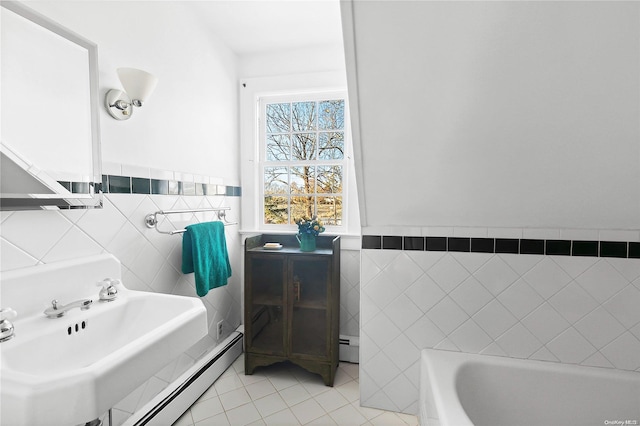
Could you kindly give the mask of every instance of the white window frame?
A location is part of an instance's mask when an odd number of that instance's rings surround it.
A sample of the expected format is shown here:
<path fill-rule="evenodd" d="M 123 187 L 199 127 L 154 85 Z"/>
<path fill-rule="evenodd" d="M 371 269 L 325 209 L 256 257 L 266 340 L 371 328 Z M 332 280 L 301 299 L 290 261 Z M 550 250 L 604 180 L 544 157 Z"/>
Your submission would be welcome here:
<path fill-rule="evenodd" d="M 342 166 L 342 211 L 341 225 L 326 225 L 326 234 L 344 234 L 348 228 L 348 219 L 349 197 L 348 193 L 349 177 L 349 160 L 352 156 L 351 130 L 349 120 L 349 106 L 347 92 L 334 90 L 309 93 L 281 94 L 260 96 L 258 100 L 258 153 L 257 172 L 259 183 L 257 202 L 259 206 L 259 227 L 267 232 L 278 232 L 297 231 L 297 226 L 293 224 L 270 224 L 264 223 L 264 216 L 265 212 L 264 205 L 264 167 L 275 166 L 291 167 L 303 164 L 303 160 L 297 161 L 293 160 L 285 161 L 266 161 L 266 104 L 279 103 L 289 103 L 309 101 L 319 101 L 340 99 L 345 101 L 344 112 L 344 158 L 340 160 L 322 160 L 318 159 L 308 162 L 317 166 L 328 165 L 338 165 Z M 287 194 L 288 199 L 295 195 Z"/>
<path fill-rule="evenodd" d="M 244 78 L 240 80 L 240 168 L 242 192 L 240 199 L 240 235 L 246 236 L 270 232 L 293 234 L 297 232 L 295 225 L 280 225 L 282 230 L 262 225 L 263 217 L 260 207 L 264 201 L 260 199 L 260 169 L 259 128 L 258 124 L 259 110 L 258 100 L 262 97 L 285 95 L 336 92 L 347 93 L 346 75 L 343 71 L 337 70 L 313 73 L 295 74 Z M 342 236 L 341 249 L 359 250 L 360 244 L 361 226 L 358 205 L 358 191 L 356 187 L 355 175 L 357 171 L 354 165 L 353 154 L 348 160 L 348 170 L 345 174 L 343 185 L 347 187 L 343 192 L 343 213 L 346 209 L 346 214 L 343 218 L 343 232 L 332 229 L 329 234 Z M 347 110 L 350 101 L 346 98 L 345 113 L 345 136 L 351 139 L 352 128 Z M 350 140 L 344 148 L 353 153 L 353 144 Z"/>

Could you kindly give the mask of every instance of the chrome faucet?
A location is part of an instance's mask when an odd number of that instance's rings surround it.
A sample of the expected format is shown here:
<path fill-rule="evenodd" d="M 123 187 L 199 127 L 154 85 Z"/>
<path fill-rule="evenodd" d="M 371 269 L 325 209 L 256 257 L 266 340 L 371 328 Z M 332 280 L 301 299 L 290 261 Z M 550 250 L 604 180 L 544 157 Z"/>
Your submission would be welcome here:
<path fill-rule="evenodd" d="M 105 278 L 104 280 L 97 283 L 96 285 L 102 288 L 99 293 L 99 300 L 104 302 L 108 302 L 112 301 L 116 299 L 118 295 L 118 291 L 116 285 L 121 283 L 121 281 L 117 279 Z"/>
<path fill-rule="evenodd" d="M 61 317 L 68 311 L 72 309 L 77 307 L 83 310 L 87 310 L 94 301 L 90 299 L 80 299 L 82 300 L 75 301 L 65 305 L 60 305 L 57 300 L 52 300 L 52 306 L 46 309 L 43 313 L 49 318 L 57 318 Z"/>
<path fill-rule="evenodd" d="M 10 308 L 0 309 L 0 342 L 6 341 L 14 337 L 14 325 L 8 320 L 15 318 L 17 315 L 16 311 Z"/>

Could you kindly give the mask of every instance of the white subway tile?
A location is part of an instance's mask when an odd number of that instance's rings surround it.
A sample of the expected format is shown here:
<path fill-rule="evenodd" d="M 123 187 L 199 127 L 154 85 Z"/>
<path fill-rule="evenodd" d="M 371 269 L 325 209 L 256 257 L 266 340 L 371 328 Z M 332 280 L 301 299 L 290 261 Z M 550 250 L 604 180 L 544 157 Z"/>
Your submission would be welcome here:
<path fill-rule="evenodd" d="M 467 237 L 484 238 L 488 236 L 487 228 L 479 227 L 453 227 L 453 237 Z"/>
<path fill-rule="evenodd" d="M 487 236 L 491 238 L 505 238 L 518 239 L 522 238 L 522 228 L 487 228 Z"/>
<path fill-rule="evenodd" d="M 599 241 L 629 241 L 636 242 L 640 241 L 640 231 L 634 230 L 599 230 Z"/>
<path fill-rule="evenodd" d="M 108 175 L 112 175 L 121 176 L 122 174 L 122 165 L 119 163 L 109 162 L 103 161 L 102 164 L 102 174 Z"/>
<path fill-rule="evenodd" d="M 143 178 L 150 178 L 150 169 L 145 167 L 129 165 L 122 165 L 122 175 L 127 176 Z"/>
<path fill-rule="evenodd" d="M 560 229 L 560 239 L 567 240 L 592 241 L 597 241 L 599 238 L 599 234 L 598 230 L 588 229 Z"/>
<path fill-rule="evenodd" d="M 174 180 L 174 172 L 172 171 L 156 169 L 150 169 L 150 177 L 151 179 L 164 180 Z"/>
<path fill-rule="evenodd" d="M 422 234 L 426 236 L 443 237 L 454 237 L 454 227 L 447 227 L 431 226 L 422 228 Z"/>
<path fill-rule="evenodd" d="M 522 238 L 527 239 L 560 239 L 560 231 L 557 229 L 533 228 L 523 228 L 523 234 Z"/>

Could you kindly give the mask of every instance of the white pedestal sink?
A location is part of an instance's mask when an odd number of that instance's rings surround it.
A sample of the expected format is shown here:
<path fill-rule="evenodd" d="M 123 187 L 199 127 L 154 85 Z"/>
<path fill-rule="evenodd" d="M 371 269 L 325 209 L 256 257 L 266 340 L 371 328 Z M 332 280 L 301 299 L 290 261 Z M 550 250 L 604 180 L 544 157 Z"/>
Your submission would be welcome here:
<path fill-rule="evenodd" d="M 100 255 L 77 260 L 44 265 L 3 273 L 0 285 L 1 295 L 0 306 L 13 308 L 19 315 L 14 321 L 15 337 L 0 344 L 0 425 L 76 425 L 96 419 L 207 334 L 206 311 L 201 301 L 196 298 L 128 290 L 123 284 L 117 285 L 118 297 L 110 302 L 99 302 L 97 282 L 107 278 L 121 279 L 120 263 L 112 255 Z M 60 318 L 48 318 L 43 312 L 55 298 L 62 304 L 85 298 L 94 300 L 89 310 L 72 309 Z"/>

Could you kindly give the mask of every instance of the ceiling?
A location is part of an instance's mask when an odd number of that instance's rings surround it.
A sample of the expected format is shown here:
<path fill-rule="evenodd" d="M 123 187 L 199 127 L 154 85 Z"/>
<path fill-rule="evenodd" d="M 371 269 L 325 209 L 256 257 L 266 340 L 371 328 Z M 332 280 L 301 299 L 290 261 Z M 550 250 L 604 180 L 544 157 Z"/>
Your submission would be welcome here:
<path fill-rule="evenodd" d="M 339 0 L 210 0 L 189 2 L 199 18 L 221 38 L 232 49 L 240 56 L 302 48 L 306 46 L 333 45 L 342 45 L 342 33 Z"/>

